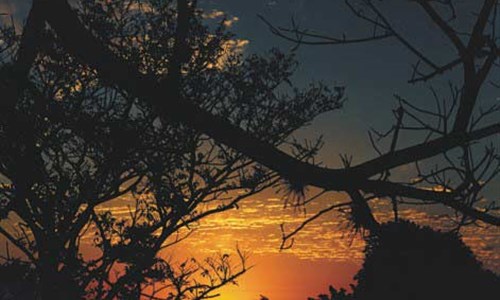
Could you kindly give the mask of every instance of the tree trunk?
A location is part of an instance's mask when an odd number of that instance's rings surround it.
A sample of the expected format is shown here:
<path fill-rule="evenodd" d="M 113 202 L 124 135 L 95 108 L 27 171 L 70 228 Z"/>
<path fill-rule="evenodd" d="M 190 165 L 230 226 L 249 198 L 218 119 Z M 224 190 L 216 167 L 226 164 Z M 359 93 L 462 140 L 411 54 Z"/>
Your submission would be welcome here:
<path fill-rule="evenodd" d="M 75 270 L 68 270 L 71 272 L 60 272 L 61 261 L 60 252 L 56 250 L 56 247 L 47 247 L 52 249 L 41 252 L 39 263 L 39 274 L 40 278 L 39 285 L 39 296 L 41 300 L 59 300 L 80 299 L 79 290 L 77 285 L 73 278 L 70 277 L 72 271 L 77 271 Z"/>

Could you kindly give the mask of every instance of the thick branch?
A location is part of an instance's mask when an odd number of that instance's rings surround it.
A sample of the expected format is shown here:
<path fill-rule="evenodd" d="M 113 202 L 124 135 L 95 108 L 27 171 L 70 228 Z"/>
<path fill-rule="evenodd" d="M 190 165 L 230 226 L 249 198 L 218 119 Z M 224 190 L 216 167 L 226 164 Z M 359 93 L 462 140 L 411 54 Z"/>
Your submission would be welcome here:
<path fill-rule="evenodd" d="M 418 4 L 420 4 L 425 11 L 432 20 L 441 30 L 449 39 L 454 45 L 460 55 L 461 56 L 465 54 L 466 47 L 462 42 L 458 36 L 456 32 L 438 13 L 432 6 L 428 0 L 417 0 Z"/>
<path fill-rule="evenodd" d="M 448 151 L 458 146 L 466 144 L 473 141 L 478 140 L 494 135 L 500 134 L 500 122 L 468 133 L 455 132 L 437 139 L 406 148 L 380 156 L 380 157 L 351 168 L 351 170 L 356 176 L 369 177 L 378 173 L 384 170 L 387 170 L 416 161 L 432 157 L 444 152 Z"/>
<path fill-rule="evenodd" d="M 19 47 L 11 72 L 12 73 L 2 74 L 4 78 L 0 78 L 0 87 L 3 91 L 2 92 L 3 96 L 0 102 L 0 108 L 4 113 L 11 110 L 17 101 L 18 97 L 25 85 L 28 79 L 28 74 L 37 55 L 40 42 L 40 36 L 43 29 L 44 20 L 40 10 L 40 5 L 35 1 L 28 16 Z"/>
<path fill-rule="evenodd" d="M 487 76 L 496 58 L 497 57 L 493 54 L 485 61 L 479 72 L 476 72 L 474 64 L 474 58 L 477 54 L 478 50 L 485 46 L 485 42 L 484 31 L 497 0 L 485 0 L 472 31 L 470 39 L 465 52 L 461 55 L 464 60 L 464 92 L 457 113 L 453 130 L 457 132 L 465 131 L 469 125 L 472 114 L 476 103 L 479 90 Z"/>
<path fill-rule="evenodd" d="M 497 0 L 485 0 L 482 7 L 472 31 L 471 37 L 469 41 L 468 47 L 473 53 L 476 48 L 481 46 L 483 38 L 483 33 L 488 22 L 490 16 L 494 9 L 495 3 L 496 5 Z"/>
<path fill-rule="evenodd" d="M 459 197 L 455 193 L 443 191 L 441 192 L 437 192 L 432 190 L 415 188 L 404 185 L 382 181 L 366 181 L 363 185 L 367 191 L 376 189 L 382 191 L 382 196 L 391 196 L 406 195 L 406 197 L 417 199 L 424 199 L 443 204 L 460 212 L 466 216 L 475 219 L 480 220 L 491 225 L 500 226 L 500 218 L 478 210 L 473 207 L 467 205 L 457 199 Z"/>
<path fill-rule="evenodd" d="M 270 168 L 289 180 L 306 185 L 312 185 L 329 190 L 346 191 L 357 189 L 381 195 L 391 195 L 395 193 L 382 184 L 374 184 L 363 179 L 385 170 L 419 160 L 431 157 L 470 141 L 500 133 L 500 124 L 496 124 L 468 134 L 464 133 L 450 135 L 428 143 L 407 148 L 379 158 L 351 169 L 327 169 L 302 162 L 277 149 L 273 146 L 249 134 L 240 128 L 232 125 L 226 120 L 208 113 L 189 101 L 173 96 L 167 84 L 160 84 L 154 79 L 141 74 L 121 61 L 100 42 L 80 23 L 77 15 L 64 0 L 45 1 L 45 12 L 47 19 L 63 41 L 66 48 L 75 55 L 95 68 L 103 79 L 126 90 L 131 94 L 151 104 L 159 110 L 160 114 L 171 120 L 183 123 L 210 136 L 216 140 L 231 147 Z M 397 189 L 398 195 L 426 200 L 439 200 L 441 193 L 429 191 L 417 192 L 406 187 Z"/>

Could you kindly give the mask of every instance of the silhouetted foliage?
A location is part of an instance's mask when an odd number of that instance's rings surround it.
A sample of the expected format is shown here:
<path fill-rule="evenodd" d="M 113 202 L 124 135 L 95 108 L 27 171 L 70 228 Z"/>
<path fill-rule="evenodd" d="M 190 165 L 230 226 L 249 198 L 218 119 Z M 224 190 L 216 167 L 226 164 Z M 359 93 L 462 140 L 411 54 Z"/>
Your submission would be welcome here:
<path fill-rule="evenodd" d="M 16 259 L 11 259 L 0 265 L 0 299 L 4 300 L 17 299 L 29 300 L 34 299 L 33 292 L 35 289 L 37 275 L 32 265 L 26 263 Z"/>
<path fill-rule="evenodd" d="M 226 255 L 204 261 L 190 260 L 175 265 L 157 255 L 167 245 L 181 241 L 183 231 L 206 216 L 236 207 L 240 200 L 284 179 L 291 191 L 299 194 L 297 205 L 311 203 L 303 197 L 307 184 L 322 189 L 321 193 L 344 192 L 350 196 L 350 202 L 333 204 L 317 213 L 303 225 L 329 212 L 347 207 L 351 209 L 350 218 L 356 227 L 378 232 L 379 225 L 367 203 L 373 199 L 385 199 L 392 204 L 396 221 L 400 204 L 408 204 L 407 198 L 418 200 L 418 204 L 438 203 L 456 211 L 457 228 L 479 221 L 499 226 L 498 207 L 481 196 L 481 191 L 500 171 L 500 157 L 493 147 L 487 146 L 480 159 L 473 159 L 476 142 L 500 133 L 498 121 L 487 122 L 500 111 L 499 105 L 475 112 L 480 93 L 498 58 L 496 30 L 496 1 L 485 0 L 470 29 L 457 31 L 435 6 L 444 5 L 456 17 L 452 1 L 415 1 L 454 47 L 453 59 L 443 65 L 435 62 L 401 36 L 379 9 L 380 1 L 345 1 L 356 16 L 374 26 L 374 37 L 353 40 L 324 37 L 294 28 L 273 30 L 299 44 L 310 37 L 338 44 L 393 37 L 419 58 L 410 82 L 426 81 L 445 72 L 459 68 L 464 82 L 450 85 L 450 95 L 444 100 L 431 89 L 436 108 L 419 107 L 399 95 L 394 125 L 387 133 L 373 132 L 371 138 L 378 157 L 357 165 L 347 155 L 342 158 L 345 167 L 334 169 L 321 166 L 313 159 L 322 143 L 297 143 L 289 135 L 321 113 L 340 108 L 343 89 L 316 84 L 301 92 L 288 86 L 295 64 L 292 57 L 273 50 L 268 57 L 227 55 L 226 43 L 233 37 L 225 32 L 225 21 L 212 28 L 205 26 L 195 1 L 83 0 L 72 6 L 65 0 L 35 1 L 20 41 L 11 27 L 2 30 L 0 84 L 2 98 L 0 110 L 0 171 L 5 180 L 1 188 L 0 217 L 9 220 L 11 227 L 0 226 L 1 234 L 22 252 L 22 258 L 35 268 L 37 292 L 45 299 L 72 299 L 87 296 L 94 299 L 137 298 L 147 289 L 155 296 L 157 283 L 168 288 L 167 299 L 206 298 L 214 290 L 245 272 L 245 257 L 239 252 L 242 268 L 233 271 Z M 102 205 L 127 194 L 133 199 L 129 217 L 119 217 Z M 94 234 L 93 244 L 99 251 L 100 257 L 87 260 L 80 253 L 81 240 L 90 232 Z M 393 169 L 417 162 L 414 172 L 405 180 L 394 179 Z M 421 141 L 410 145 L 400 145 L 402 134 L 416 132 Z M 422 167 L 419 162 L 440 156 L 437 167 Z M 382 150 L 376 142 L 389 138 L 388 148 Z M 297 230 L 283 236 L 283 242 L 293 237 Z M 196 280 L 196 273 L 206 279 L 204 284 Z M 288 152 L 282 151 L 283 146 L 292 146 Z M 461 152 L 450 158 L 450 151 Z"/>
<path fill-rule="evenodd" d="M 485 270 L 468 247 L 464 244 L 457 232 L 440 232 L 426 226 L 421 226 L 409 221 L 383 223 L 377 232 L 373 232 L 366 238 L 365 259 L 361 269 L 354 278 L 358 283 L 352 286 L 353 293 L 349 294 L 344 290 L 337 291 L 330 286 L 330 296 L 320 295 L 318 300 L 328 300 L 357 299 L 362 300 L 381 299 L 492 299 L 500 293 L 500 277 L 489 270 Z"/>
<path fill-rule="evenodd" d="M 333 287 L 329 296 L 320 294 L 320 299 L 344 297 L 359 299 L 492 299 L 500 295 L 500 282 L 498 276 L 484 269 L 468 247 L 461 241 L 459 233 L 463 226 L 474 224 L 480 220 L 498 227 L 500 223 L 498 214 L 499 208 L 493 199 L 485 199 L 481 192 L 500 172 L 500 156 L 494 144 L 476 144 L 473 132 L 487 133 L 480 139 L 498 135 L 500 128 L 498 121 L 500 110 L 498 103 L 491 103 L 486 109 L 479 107 L 479 100 L 489 88 L 498 89 L 495 73 L 498 73 L 498 0 L 488 0 L 471 2 L 415 0 L 404 3 L 412 13 L 419 11 L 443 38 L 443 43 L 451 47 L 434 44 L 432 51 L 416 37 L 422 33 L 412 32 L 394 12 L 392 1 L 346 0 L 345 5 L 355 18 L 366 24 L 367 35 L 354 37 L 344 33 L 338 36 L 302 28 L 294 21 L 289 27 L 279 26 L 261 17 L 275 35 L 294 43 L 297 48 L 304 45 L 340 45 L 392 39 L 416 57 L 408 83 L 424 83 L 431 88 L 428 97 L 435 102 L 436 109 L 396 94 L 397 107 L 394 111 L 394 123 L 388 131 L 370 131 L 370 142 L 380 158 L 352 166 L 352 157 L 345 156 L 342 160 L 347 170 L 371 178 L 377 174 L 379 181 L 371 186 L 380 189 L 386 184 L 389 192 L 370 192 L 367 188 L 345 189 L 352 200 L 349 218 L 355 230 L 366 229 L 366 257 L 362 269 L 356 276 L 358 283 L 352 295 L 339 295 Z M 456 225 L 453 232 L 445 233 L 400 220 L 400 206 L 424 204 L 441 203 L 461 213 L 451 217 Z M 395 222 L 379 225 L 367 202 L 384 196 L 392 207 Z M 282 249 L 307 224 L 325 213 L 339 208 L 340 203 L 318 212 L 290 233 L 283 232 Z M 393 168 L 415 163 L 415 176 L 409 178 L 406 183 L 400 178 L 392 185 Z M 450 81 L 445 89 L 438 88 L 440 76 L 461 79 Z M 400 146 L 404 134 L 413 142 L 422 137 L 422 141 L 412 146 Z M 479 131 L 474 130 L 489 117 L 489 123 Z M 424 194 L 429 191 L 435 194 L 426 200 Z M 454 146 L 450 139 L 461 142 Z M 425 201 L 409 201 L 408 197 Z M 482 202 L 484 206 L 474 212 Z M 381 172 L 372 172 L 379 167 Z M 415 186 L 419 191 L 410 191 Z M 473 139 L 467 140 L 466 134 Z"/>
<path fill-rule="evenodd" d="M 500 106 L 494 104 L 486 109 L 477 109 L 479 96 L 498 58 L 494 26 L 485 26 L 496 21 L 494 0 L 485 0 L 480 14 L 474 16 L 469 29 L 456 31 L 434 6 L 453 7 L 453 3 L 415 1 L 432 20 L 438 29 L 454 45 L 453 60 L 442 67 L 399 34 L 379 8 L 385 1 L 345 1 L 354 14 L 374 29 L 369 31 L 376 36 L 352 40 L 312 34 L 295 26 L 290 29 L 271 27 L 274 32 L 300 45 L 304 38 L 315 38 L 331 44 L 355 43 L 393 37 L 418 58 L 411 82 L 424 81 L 453 70 L 459 70 L 465 81 L 450 85 L 449 94 L 443 99 L 432 88 L 430 94 L 436 108 L 420 107 L 401 96 L 396 96 L 398 107 L 395 111 L 395 123 L 387 133 L 375 131 L 371 132 L 371 141 L 379 156 L 356 165 L 352 165 L 352 157 L 342 156 L 343 168 L 329 168 L 321 166 L 312 159 L 301 159 L 299 155 L 303 149 L 294 144 L 296 151 L 286 152 L 260 137 L 245 124 L 234 121 L 200 105 L 195 98 L 191 98 L 179 91 L 179 83 L 185 79 L 183 67 L 198 59 L 198 49 L 193 50 L 186 42 L 196 32 L 183 25 L 177 33 L 168 75 L 161 82 L 143 75 L 141 70 L 120 53 L 120 46 L 110 40 L 103 42 L 97 30 L 88 30 L 71 7 L 66 1 L 49 2 L 42 11 L 46 20 L 63 39 L 65 48 L 95 68 L 102 78 L 157 109 L 162 116 L 204 133 L 275 171 L 287 181 L 292 191 L 301 193 L 309 184 L 328 192 L 343 192 L 348 194 L 352 201 L 341 206 L 357 210 L 353 215 L 356 226 L 366 228 L 377 226 L 367 202 L 373 199 L 385 199 L 393 205 L 396 217 L 398 205 L 410 198 L 417 199 L 418 204 L 432 202 L 446 206 L 457 212 L 456 221 L 462 226 L 479 220 L 494 225 L 499 225 L 498 208 L 492 201 L 482 201 L 481 190 L 500 172 L 500 158 L 493 146 L 487 146 L 482 157 L 477 161 L 471 159 L 471 155 L 480 145 L 473 143 L 500 134 L 500 124 L 486 120 L 500 112 Z M 418 166 L 404 182 L 394 179 L 390 170 L 418 162 Z M 196 7 L 196 1 L 174 0 L 182 10 L 183 20 L 189 21 L 189 7 Z M 419 162 L 437 158 L 440 163 L 436 168 L 422 166 Z M 405 134 L 410 134 L 411 145 L 401 145 Z M 319 215 L 341 208 L 336 204 L 322 211 Z M 384 139 L 388 141 L 383 149 L 378 143 Z M 460 151 L 460 155 L 449 156 L 450 151 Z M 298 205 L 309 203 L 298 197 Z M 284 240 L 290 239 L 293 234 L 284 235 Z M 426 69 L 421 69 L 420 60 L 424 62 Z M 421 138 L 416 144 L 414 137 Z M 169 101 L 163 100 L 167 94 Z"/>
<path fill-rule="evenodd" d="M 332 285 L 329 288 L 330 295 L 322 294 L 318 295 L 318 298 L 308 298 L 308 300 L 350 300 L 354 299 L 351 293 L 348 293 L 345 289 L 341 288 L 340 290 L 335 289 Z"/>
<path fill-rule="evenodd" d="M 100 77 L 96 70 L 65 50 L 63 42 L 51 28 L 35 24 L 37 11 L 32 9 L 21 41 L 6 26 L 2 38 L 13 54 L 3 56 L 1 89 L 11 102 L 2 100 L 0 131 L 0 173 L 3 177 L 0 192 L 2 222 L 0 232 L 17 250 L 18 264 L 12 264 L 13 257 L 6 257 L 2 277 L 15 267 L 8 289 L 12 293 L 18 292 L 17 282 L 27 282 L 23 292 L 32 294 L 28 297 L 47 299 L 137 299 L 141 297 L 163 297 L 167 299 L 203 299 L 213 296 L 213 291 L 235 280 L 246 271 L 246 255 L 238 249 L 234 256 L 223 253 L 204 259 L 187 258 L 169 259 L 160 252 L 188 237 L 192 227 L 207 216 L 238 207 L 240 201 L 278 182 L 276 174 L 257 165 L 252 160 L 203 134 L 161 116 L 155 108 Z M 343 96 L 319 83 L 301 91 L 288 86 L 297 62 L 290 56 L 273 49 L 265 56 L 252 55 L 247 58 L 227 50 L 226 45 L 233 38 L 226 30 L 223 20 L 211 27 L 204 24 L 201 11 L 194 8 L 191 17 L 184 21 L 175 1 L 88 1 L 79 2 L 78 17 L 88 28 L 92 28 L 117 56 L 125 60 L 144 76 L 156 81 L 172 76 L 176 63 L 173 58 L 178 43 L 183 39 L 190 59 L 178 67 L 182 75 L 175 87 L 181 95 L 214 114 L 228 119 L 277 147 L 290 141 L 290 133 L 306 124 L 317 115 L 341 107 Z M 40 40 L 29 63 L 16 49 L 25 49 Z M 316 149 L 300 152 L 300 159 L 307 160 Z M 95 256 L 83 253 L 83 245 L 90 247 Z M 35 28 L 39 36 L 32 37 L 29 28 Z M 116 205 L 125 213 L 111 209 Z M 184 29 L 189 35 L 179 38 Z"/>
<path fill-rule="evenodd" d="M 487 299 L 500 293 L 500 278 L 493 273 L 484 269 L 468 247 L 464 244 L 456 232 L 442 232 L 407 221 L 391 222 L 381 225 L 379 231 L 370 235 L 367 239 L 367 244 L 365 250 L 365 258 L 362 268 L 355 277 L 358 283 L 354 290 L 354 298 L 359 299 Z"/>

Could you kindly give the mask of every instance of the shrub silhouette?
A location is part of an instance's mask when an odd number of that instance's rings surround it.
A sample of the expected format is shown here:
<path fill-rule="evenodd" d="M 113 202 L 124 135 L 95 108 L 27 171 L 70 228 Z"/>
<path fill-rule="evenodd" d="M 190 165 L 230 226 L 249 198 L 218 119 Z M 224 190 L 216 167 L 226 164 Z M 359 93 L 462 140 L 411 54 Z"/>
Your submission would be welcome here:
<path fill-rule="evenodd" d="M 335 289 L 332 285 L 329 288 L 330 295 L 322 294 L 318 295 L 318 299 L 312 298 L 308 298 L 308 300 L 350 300 L 354 299 L 352 294 L 347 292 L 348 291 L 342 288 L 339 290 Z"/>
<path fill-rule="evenodd" d="M 349 300 L 353 299 L 364 300 L 383 299 L 387 300 L 438 299 L 493 299 L 500 294 L 500 278 L 492 272 L 484 269 L 480 261 L 478 261 L 468 246 L 465 245 L 458 234 L 454 232 L 440 232 L 426 226 L 421 226 L 409 221 L 383 223 L 377 230 L 366 238 L 365 259 L 361 269 L 354 278 L 358 285 L 352 285 L 353 293 L 349 294 L 343 289 L 337 290 L 330 285 L 330 295 L 320 295 L 316 298 L 309 298 L 309 300 Z"/>
<path fill-rule="evenodd" d="M 354 290 L 354 299 L 489 299 L 500 292 L 500 280 L 495 274 L 482 268 L 482 264 L 475 257 L 469 248 L 463 242 L 458 234 L 451 232 L 447 233 L 433 230 L 429 227 L 422 227 L 414 223 L 407 221 L 384 223 L 377 233 L 370 235 L 367 239 L 367 245 L 365 249 L 365 259 L 362 268 L 355 277 L 358 283 Z"/>

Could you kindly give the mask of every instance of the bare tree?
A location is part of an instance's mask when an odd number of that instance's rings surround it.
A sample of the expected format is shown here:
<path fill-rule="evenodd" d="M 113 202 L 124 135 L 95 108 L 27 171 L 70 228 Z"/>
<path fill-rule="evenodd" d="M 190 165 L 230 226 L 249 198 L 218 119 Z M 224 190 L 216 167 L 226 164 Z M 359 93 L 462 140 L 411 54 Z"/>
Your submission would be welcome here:
<path fill-rule="evenodd" d="M 293 22 L 291 27 L 278 27 L 261 17 L 273 33 L 280 37 L 299 45 L 340 45 L 390 39 L 395 40 L 417 58 L 417 62 L 411 67 L 413 71 L 408 83 L 413 84 L 423 83 L 430 84 L 432 80 L 448 72 L 457 72 L 461 81 L 456 83 L 450 82 L 446 93 L 431 85 L 429 94 L 435 103 L 434 107 L 419 106 L 400 95 L 395 95 L 398 107 L 394 111 L 394 125 L 386 132 L 372 131 L 369 135 L 372 145 L 380 158 L 352 167 L 347 159 L 343 160 L 348 169 L 370 176 L 379 176 L 379 181 L 390 182 L 391 170 L 402 165 L 413 164 L 415 172 L 404 182 L 398 182 L 390 194 L 368 193 L 350 192 L 351 200 L 361 203 L 384 195 L 392 203 L 394 218 L 398 220 L 398 205 L 403 204 L 417 205 L 424 204 L 443 204 L 452 208 L 457 212 L 455 218 L 457 231 L 462 226 L 480 220 L 498 226 L 498 207 L 492 199 L 486 200 L 481 193 L 484 187 L 498 176 L 500 169 L 500 156 L 490 138 L 498 134 L 499 124 L 492 121 L 499 115 L 500 106 L 496 103 L 488 107 L 478 107 L 478 97 L 487 84 L 493 83 L 490 78 L 498 56 L 496 31 L 498 2 L 486 1 L 477 6 L 480 10 L 474 17 L 471 28 L 454 29 L 454 21 L 459 18 L 467 20 L 469 12 L 464 9 L 463 4 L 457 4 L 453 1 L 415 1 L 407 4 L 412 8 L 418 5 L 436 28 L 454 48 L 450 61 L 443 63 L 438 63 L 424 51 L 424 45 L 415 45 L 412 41 L 414 37 L 407 33 L 403 35 L 384 11 L 391 7 L 389 3 L 366 0 L 356 1 L 345 0 L 345 4 L 356 18 L 367 24 L 367 36 L 351 37 L 345 34 L 339 37 L 323 34 L 299 27 Z M 367 206 L 351 216 L 357 225 L 373 230 L 378 226 Z M 413 191 L 413 196 L 405 195 L 408 187 L 415 187 L 420 190 L 432 191 L 434 195 L 428 198 Z M 401 139 L 422 137 L 420 145 L 400 147 Z M 284 235 L 284 242 L 297 233 L 300 228 Z M 407 198 L 422 200 L 415 202 Z M 447 53 L 444 47 L 442 52 Z"/>
<path fill-rule="evenodd" d="M 346 0 L 345 3 L 355 17 L 366 23 L 369 34 L 359 37 L 350 37 L 344 34 L 339 37 L 320 33 L 298 27 L 293 21 L 291 27 L 278 27 L 261 17 L 275 35 L 295 43 L 297 47 L 304 45 L 341 45 L 391 39 L 395 40 L 417 58 L 409 83 L 430 85 L 429 94 L 435 103 L 434 107 L 420 106 L 400 95 L 395 95 L 398 107 L 394 111 L 394 125 L 385 133 L 373 130 L 368 134 L 373 148 L 389 165 L 386 170 L 378 174 L 383 181 L 390 180 L 393 167 L 399 166 L 397 152 L 410 149 L 397 150 L 406 137 L 421 138 L 420 153 L 412 152 L 414 172 L 404 181 L 404 185 L 456 195 L 454 200 L 468 207 L 475 207 L 498 219 L 498 207 L 492 199 L 486 199 L 482 194 L 483 189 L 496 178 L 500 170 L 500 155 L 494 145 L 493 135 L 498 134 L 498 124 L 494 124 L 500 115 L 500 106 L 496 102 L 487 107 L 479 107 L 479 98 L 490 85 L 494 88 L 499 87 L 493 82 L 498 54 L 496 31 L 497 27 L 498 1 L 484 1 L 475 3 L 480 12 L 475 13 L 470 28 L 463 28 L 463 24 L 470 24 L 468 7 L 473 4 L 456 1 L 410 1 L 406 4 L 411 8 L 419 6 L 431 22 L 452 46 L 454 51 L 447 57 L 445 62 L 440 62 L 424 51 L 425 45 L 414 44 L 415 37 L 394 26 L 397 21 L 387 16 L 392 4 L 388 1 Z M 417 298 L 440 299 L 449 297 L 458 299 L 487 298 L 498 292 L 498 275 L 486 270 L 462 241 L 458 233 L 463 226 L 478 223 L 469 213 L 459 209 L 452 219 L 456 224 L 451 232 L 441 232 L 400 219 L 399 212 L 401 206 L 434 204 L 440 201 L 411 201 L 396 193 L 387 197 L 394 211 L 394 222 L 379 224 L 364 202 L 380 195 L 363 194 L 356 191 L 349 193 L 353 203 L 351 218 L 355 225 L 371 231 L 366 237 L 365 259 L 362 268 L 354 278 L 358 285 L 351 286 L 354 293 L 350 294 L 330 288 L 330 296 L 319 294 L 319 299 L 394 299 Z M 454 148 L 438 142 L 449 138 L 460 140 L 459 134 L 464 136 L 481 128 L 497 128 L 476 141 L 461 140 Z M 282 249 L 292 245 L 286 243 L 305 226 L 323 214 L 338 207 L 334 205 L 311 217 L 290 233 L 283 233 Z M 449 82 L 447 91 L 432 86 L 433 80 L 441 77 L 446 73 L 452 73 L 461 79 L 456 82 Z M 345 166 L 350 168 L 350 160 L 344 159 Z M 428 151 L 441 151 L 427 156 Z M 499 226 L 497 221 L 488 223 Z M 447 53 L 444 46 L 441 52 Z"/>

